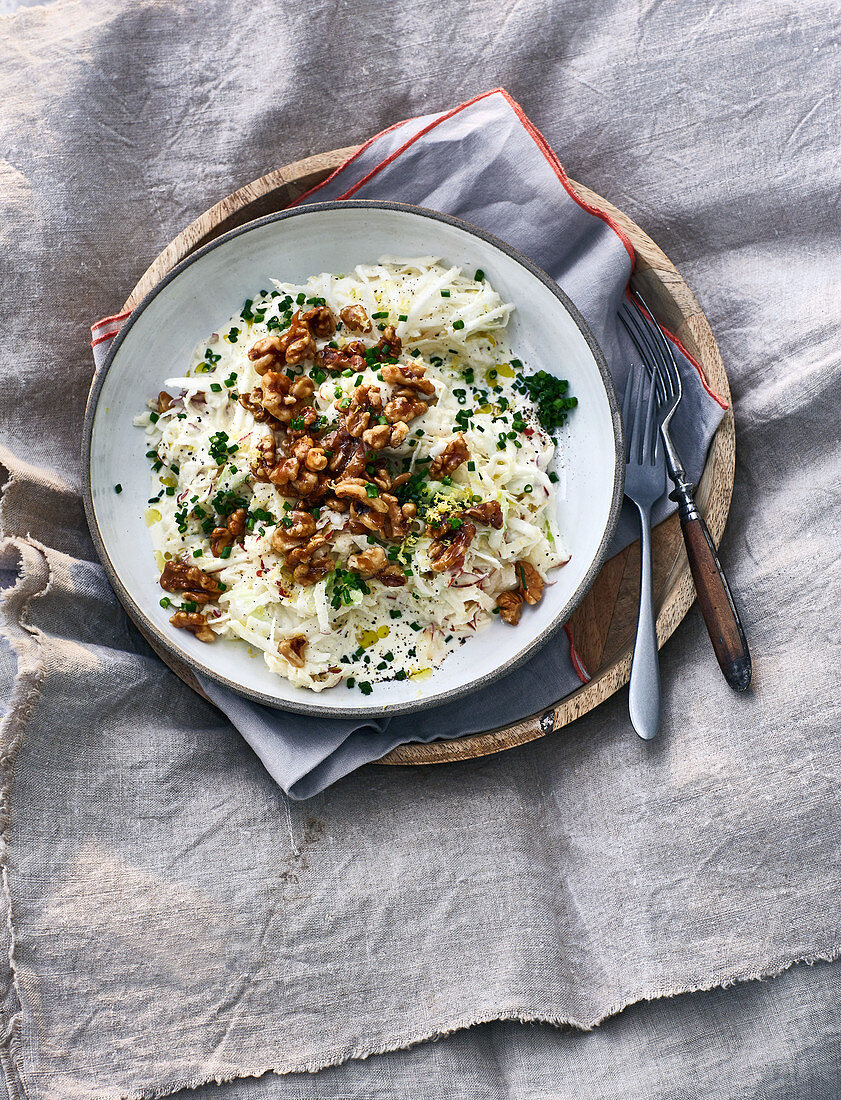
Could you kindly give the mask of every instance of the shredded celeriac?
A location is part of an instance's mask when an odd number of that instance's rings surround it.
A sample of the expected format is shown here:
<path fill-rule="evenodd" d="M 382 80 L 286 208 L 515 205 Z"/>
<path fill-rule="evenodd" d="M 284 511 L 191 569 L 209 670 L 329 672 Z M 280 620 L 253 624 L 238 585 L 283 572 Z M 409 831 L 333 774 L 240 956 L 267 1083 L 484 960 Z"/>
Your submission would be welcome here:
<path fill-rule="evenodd" d="M 163 412 L 154 401 L 134 423 L 145 429 L 157 490 L 146 511 L 159 573 L 168 561 L 184 560 L 217 579 L 224 588 L 216 603 L 202 609 L 215 636 L 240 639 L 263 654 L 269 668 L 298 686 L 319 691 L 343 682 L 369 693 L 372 682 L 422 676 L 495 618 L 497 595 L 517 585 L 515 562 L 527 561 L 545 578 L 568 560 L 555 514 L 554 440 L 540 425 L 528 397 L 513 388 L 522 366 L 508 351 L 507 328 L 512 309 L 479 272 L 475 278 L 432 257 L 384 258 L 377 264 L 361 264 L 348 274 L 319 273 L 300 286 L 274 281 L 198 348 L 183 375 L 166 379 L 166 388 L 178 395 Z M 410 422 L 407 439 L 382 453 L 395 473 L 421 474 L 458 434 L 463 434 L 470 457 L 442 481 L 424 480 L 421 514 L 411 533 L 399 543 L 381 543 L 406 572 L 406 585 L 388 588 L 373 578 L 361 585 L 343 583 L 344 573 L 335 571 L 315 584 L 297 584 L 272 546 L 272 536 L 293 504 L 272 482 L 256 480 L 251 469 L 258 442 L 272 432 L 236 400 L 261 384 L 248 353 L 257 340 L 281 329 L 291 309 L 305 309 L 311 301 L 324 302 L 337 319 L 345 306 L 362 305 L 375 324 L 365 337 L 341 327 L 331 342 L 340 349 L 352 339 L 375 345 L 385 324 L 392 325 L 403 344 L 399 362 L 425 366 L 436 393 L 427 411 Z M 498 502 L 503 519 L 501 530 L 478 523 L 461 568 L 433 571 L 427 524 L 481 502 Z M 373 363 L 358 371 L 330 374 L 310 362 L 301 366 L 317 385 L 311 403 L 331 428 L 359 385 L 378 387 L 387 401 L 390 389 Z M 369 535 L 349 532 L 346 513 L 317 507 L 319 529 L 331 528 L 329 551 L 340 571 L 348 571 L 347 559 L 378 542 Z M 224 558 L 211 553 L 210 530 L 234 501 L 248 508 L 248 528 Z M 300 668 L 277 651 L 281 641 L 303 635 L 307 642 Z M 164 596 L 164 605 L 174 610 L 178 603 Z"/>

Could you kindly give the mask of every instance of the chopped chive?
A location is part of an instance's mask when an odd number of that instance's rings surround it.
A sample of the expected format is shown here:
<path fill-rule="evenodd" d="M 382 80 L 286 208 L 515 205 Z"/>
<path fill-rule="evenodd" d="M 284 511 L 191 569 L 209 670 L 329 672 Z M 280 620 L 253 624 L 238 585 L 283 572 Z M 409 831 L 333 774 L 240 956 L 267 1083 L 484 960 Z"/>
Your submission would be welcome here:
<path fill-rule="evenodd" d="M 226 559 L 230 557 L 232 548 L 229 544 L 228 546 L 223 547 L 219 555 L 221 559 Z"/>
<path fill-rule="evenodd" d="M 159 419 L 159 414 L 155 412 L 150 412 L 149 418 L 152 423 L 156 423 Z"/>
<path fill-rule="evenodd" d="M 408 318 L 408 316 L 404 314 L 400 314 L 399 316 L 398 314 L 398 322 L 407 322 Z"/>
<path fill-rule="evenodd" d="M 458 319 L 453 322 L 453 330 L 460 330 L 464 328 L 464 322 L 462 319 Z"/>
<path fill-rule="evenodd" d="M 367 482 L 366 487 L 366 493 L 369 498 L 377 498 L 379 495 L 379 491 L 376 485 Z"/>
<path fill-rule="evenodd" d="M 193 551 L 193 556 L 194 558 L 198 558 L 202 557 L 203 553 L 202 549 L 197 549 Z"/>
<path fill-rule="evenodd" d="M 353 688 L 354 687 L 356 682 L 354 677 L 349 677 L 346 682 L 349 688 Z"/>
<path fill-rule="evenodd" d="M 166 597 L 161 598 L 160 602 L 160 606 L 165 609 L 169 607 L 172 602 L 170 598 L 165 596 Z"/>
<path fill-rule="evenodd" d="M 122 486 L 119 482 L 114 487 L 114 491 L 118 494 L 122 493 Z"/>
<path fill-rule="evenodd" d="M 215 383 L 211 383 L 210 388 L 212 392 L 217 393 L 221 392 L 222 388 L 221 384 Z"/>
<path fill-rule="evenodd" d="M 559 481 L 559 477 L 557 473 L 551 470 L 548 475 L 550 482 L 554 484 Z"/>
<path fill-rule="evenodd" d="M 402 611 L 393 609 L 392 608 L 389 612 L 390 617 L 393 619 L 397 619 L 402 618 Z"/>
<path fill-rule="evenodd" d="M 533 486 L 530 484 L 528 484 L 523 487 L 523 492 L 525 493 L 529 493 L 533 492 Z"/>
<path fill-rule="evenodd" d="M 448 290 L 443 290 L 440 292 L 441 296 L 441 297 L 448 298 L 451 296 L 451 292 Z"/>
<path fill-rule="evenodd" d="M 481 269 L 477 269 L 474 276 L 474 280 L 478 282 L 484 281 L 485 275 L 484 271 Z"/>
<path fill-rule="evenodd" d="M 395 674 L 395 680 L 400 681 L 405 680 L 407 675 L 404 669 L 399 669 Z"/>
<path fill-rule="evenodd" d="M 358 686 L 361 692 L 366 696 L 371 694 L 372 690 L 372 686 L 370 682 L 360 682 Z"/>
<path fill-rule="evenodd" d="M 469 472 L 475 472 L 476 468 L 475 461 L 469 460 L 467 466 Z"/>

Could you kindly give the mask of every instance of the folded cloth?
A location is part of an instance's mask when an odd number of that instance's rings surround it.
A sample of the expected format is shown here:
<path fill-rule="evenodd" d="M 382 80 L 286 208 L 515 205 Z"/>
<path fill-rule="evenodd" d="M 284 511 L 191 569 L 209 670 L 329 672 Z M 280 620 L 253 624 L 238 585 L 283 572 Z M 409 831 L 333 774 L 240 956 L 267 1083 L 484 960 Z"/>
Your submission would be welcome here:
<path fill-rule="evenodd" d="M 369 198 L 408 202 L 457 216 L 504 239 L 539 265 L 557 281 L 582 313 L 604 351 L 620 396 L 636 353 L 616 315 L 634 265 L 634 248 L 620 226 L 606 215 L 588 206 L 573 190 L 558 159 L 539 132 L 505 91 L 498 88 L 444 113 L 403 121 L 368 141 L 327 179 L 292 205 L 351 198 Z M 201 676 L 202 688 L 250 744 L 274 779 L 291 798 L 309 798 L 341 777 L 406 742 L 451 738 L 509 724 L 553 705 L 588 679 L 569 634 L 557 636 L 521 669 L 464 700 L 393 719 L 324 719 L 277 711 L 250 702 Z M 675 340 L 675 353 L 682 376 L 684 396 L 673 421 L 673 434 L 691 480 L 700 477 L 709 444 L 727 405 L 709 389 L 699 368 Z M 92 327 L 95 362 L 100 366 L 126 315 L 104 319 Z M 617 552 L 639 534 L 634 516 L 628 510 L 622 514 L 611 552 Z M 655 509 L 655 523 L 675 509 L 665 497 Z"/>

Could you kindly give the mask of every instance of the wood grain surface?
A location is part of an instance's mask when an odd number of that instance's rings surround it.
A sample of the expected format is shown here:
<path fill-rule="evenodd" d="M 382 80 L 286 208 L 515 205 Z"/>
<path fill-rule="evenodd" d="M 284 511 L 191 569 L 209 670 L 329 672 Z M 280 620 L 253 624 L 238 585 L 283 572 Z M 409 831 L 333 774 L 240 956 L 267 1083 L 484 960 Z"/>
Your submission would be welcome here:
<path fill-rule="evenodd" d="M 577 652 L 592 679 L 553 706 L 510 726 L 450 740 L 399 746 L 381 760 L 387 764 L 432 764 L 480 756 L 535 740 L 574 721 L 619 690 L 629 679 L 639 588 L 639 545 L 638 541 L 606 562 L 592 587 L 570 620 Z M 662 250 L 627 216 L 586 186 L 571 181 L 578 194 L 590 204 L 611 215 L 621 225 L 635 246 L 637 263 L 633 280 L 661 323 L 674 333 L 702 368 L 708 384 L 729 406 L 712 442 L 704 472 L 696 491 L 696 501 L 716 545 L 721 541 L 730 505 L 735 467 L 735 434 L 728 381 L 712 331 L 692 292 Z M 177 263 L 199 247 L 241 224 L 282 209 L 324 178 L 355 150 L 351 147 L 317 155 L 277 169 L 224 198 L 180 233 L 150 265 L 125 303 L 124 312 L 132 309 Z M 667 641 L 687 612 L 696 596 L 679 523 L 676 514 L 656 527 L 653 533 L 654 591 L 659 645 Z M 162 658 L 196 691 L 202 692 L 191 670 L 157 649 L 151 639 L 147 638 Z"/>

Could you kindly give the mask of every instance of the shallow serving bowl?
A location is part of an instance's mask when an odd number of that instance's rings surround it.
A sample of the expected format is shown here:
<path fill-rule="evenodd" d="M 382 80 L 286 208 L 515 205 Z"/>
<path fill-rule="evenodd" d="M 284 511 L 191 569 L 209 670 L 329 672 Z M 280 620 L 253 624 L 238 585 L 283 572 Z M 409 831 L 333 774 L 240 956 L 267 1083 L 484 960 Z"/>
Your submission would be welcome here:
<path fill-rule="evenodd" d="M 617 522 L 624 471 L 619 410 L 604 356 L 573 304 L 547 275 L 505 243 L 463 222 L 433 211 L 395 203 L 347 201 L 303 207 L 267 217 L 230 232 L 185 259 L 141 302 L 117 336 L 91 392 L 86 418 L 84 462 L 87 478 L 86 508 L 94 542 L 115 590 L 131 617 L 159 646 L 197 671 L 260 703 L 274 707 L 334 717 L 404 712 L 448 701 L 482 687 L 526 659 L 567 620 L 595 578 Z M 530 372 L 541 369 L 567 379 L 580 404 L 559 434 L 556 461 L 559 523 L 572 559 L 555 573 L 540 604 L 528 609 L 515 629 L 498 620 L 466 643 L 426 679 L 374 684 L 370 697 L 341 686 L 317 694 L 294 686 L 268 669 L 261 655 L 239 641 L 220 640 L 208 646 L 168 623 L 169 614 L 159 607 L 161 591 L 144 516 L 147 498 L 158 489 L 151 481 L 144 433 L 131 422 L 168 377 L 184 373 L 194 347 L 272 278 L 303 283 L 312 273 L 349 271 L 359 263 L 375 262 L 383 255 L 412 256 L 433 255 L 471 271 L 480 268 L 503 299 L 516 305 L 509 328 L 511 349 Z"/>

